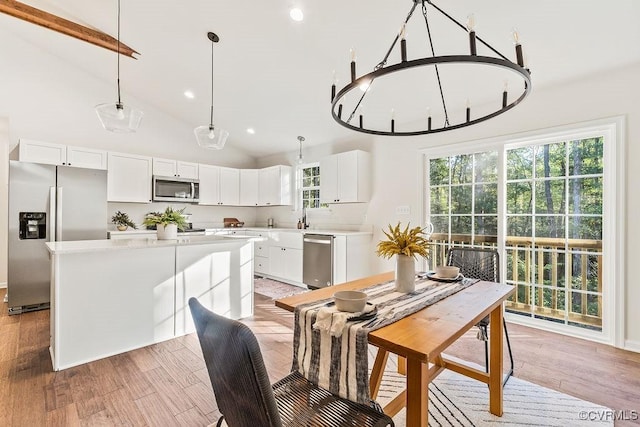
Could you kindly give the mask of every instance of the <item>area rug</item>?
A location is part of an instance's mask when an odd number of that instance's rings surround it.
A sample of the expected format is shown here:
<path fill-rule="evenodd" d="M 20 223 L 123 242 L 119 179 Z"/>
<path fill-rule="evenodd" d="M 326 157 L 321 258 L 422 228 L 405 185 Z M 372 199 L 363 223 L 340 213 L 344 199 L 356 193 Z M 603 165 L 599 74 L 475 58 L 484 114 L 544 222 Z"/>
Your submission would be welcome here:
<path fill-rule="evenodd" d="M 429 426 L 493 426 L 497 425 L 512 426 L 570 427 L 575 426 L 613 426 L 613 421 L 600 421 L 600 417 L 605 419 L 611 409 L 573 397 L 514 377 L 510 378 L 504 388 L 503 395 L 504 414 L 501 418 L 488 413 L 488 387 L 484 384 L 445 369 L 430 385 L 429 392 Z M 397 373 L 397 365 L 390 355 L 377 400 L 383 406 L 405 388 L 405 378 Z M 396 426 L 405 427 L 405 411 L 404 409 L 393 418 Z"/>
<path fill-rule="evenodd" d="M 256 276 L 254 279 L 254 292 L 273 299 L 277 299 L 309 291 L 308 289 L 261 277 Z"/>

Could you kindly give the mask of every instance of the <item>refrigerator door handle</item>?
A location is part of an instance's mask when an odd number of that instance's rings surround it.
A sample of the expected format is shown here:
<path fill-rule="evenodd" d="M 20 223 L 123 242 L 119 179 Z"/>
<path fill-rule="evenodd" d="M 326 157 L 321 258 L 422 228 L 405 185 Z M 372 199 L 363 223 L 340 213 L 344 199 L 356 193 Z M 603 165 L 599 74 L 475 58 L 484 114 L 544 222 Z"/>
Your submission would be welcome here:
<path fill-rule="evenodd" d="M 58 241 L 62 241 L 62 215 L 63 193 L 63 187 L 57 187 L 56 204 L 56 216 L 55 229 L 56 227 L 55 240 Z"/>
<path fill-rule="evenodd" d="M 49 196 L 49 215 L 47 227 L 47 234 L 49 242 L 53 242 L 57 239 L 55 238 L 56 230 L 56 187 L 50 187 Z"/>

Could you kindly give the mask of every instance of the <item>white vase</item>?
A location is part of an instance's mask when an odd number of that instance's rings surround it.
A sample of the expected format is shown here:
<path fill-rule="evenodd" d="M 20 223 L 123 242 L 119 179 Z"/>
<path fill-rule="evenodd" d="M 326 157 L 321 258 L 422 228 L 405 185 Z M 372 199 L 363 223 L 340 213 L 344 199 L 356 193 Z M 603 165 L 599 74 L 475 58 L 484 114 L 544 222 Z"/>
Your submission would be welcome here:
<path fill-rule="evenodd" d="M 157 224 L 157 240 L 173 240 L 177 239 L 177 224 L 168 224 L 164 226 L 161 224 Z"/>
<path fill-rule="evenodd" d="M 396 291 L 406 293 L 413 292 L 415 289 L 415 257 L 404 255 L 397 255 L 396 260 L 395 283 L 395 287 Z"/>

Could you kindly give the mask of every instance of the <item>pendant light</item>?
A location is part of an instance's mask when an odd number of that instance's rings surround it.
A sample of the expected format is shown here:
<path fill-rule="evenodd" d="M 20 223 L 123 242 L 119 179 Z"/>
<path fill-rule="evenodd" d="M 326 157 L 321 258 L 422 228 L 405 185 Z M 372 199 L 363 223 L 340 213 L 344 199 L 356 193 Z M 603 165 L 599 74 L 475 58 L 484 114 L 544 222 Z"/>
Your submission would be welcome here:
<path fill-rule="evenodd" d="M 207 36 L 211 42 L 211 96 L 210 119 L 210 124 L 197 127 L 194 131 L 198 143 L 201 147 L 211 149 L 222 149 L 224 146 L 229 135 L 229 132 L 223 129 L 217 128 L 214 126 L 213 113 L 213 101 L 214 79 L 213 45 L 219 41 L 219 37 L 214 32 L 208 32 Z"/>
<path fill-rule="evenodd" d="M 305 140 L 306 139 L 302 136 L 298 136 L 297 138 L 299 142 L 299 153 L 297 158 L 297 162 L 299 165 L 303 163 L 304 159 L 303 160 L 302 148 L 302 144 Z"/>
<path fill-rule="evenodd" d="M 138 128 L 144 112 L 125 105 L 121 102 L 120 85 L 120 0 L 118 0 L 117 19 L 117 89 L 118 99 L 115 104 L 111 103 L 100 104 L 95 107 L 96 112 L 104 128 L 109 131 L 121 133 L 130 133 L 135 132 Z"/>

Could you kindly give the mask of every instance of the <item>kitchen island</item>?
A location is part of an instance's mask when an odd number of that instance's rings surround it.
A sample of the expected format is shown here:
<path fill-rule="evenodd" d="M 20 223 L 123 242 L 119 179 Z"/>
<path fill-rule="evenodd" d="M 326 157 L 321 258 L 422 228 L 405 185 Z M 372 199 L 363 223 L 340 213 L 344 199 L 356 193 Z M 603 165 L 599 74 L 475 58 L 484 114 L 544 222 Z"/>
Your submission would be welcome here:
<path fill-rule="evenodd" d="M 253 315 L 253 243 L 250 239 L 228 238 L 221 236 L 188 236 L 173 240 L 137 239 L 52 242 L 46 244 L 51 256 L 51 354 L 54 371 L 64 369 L 159 342 L 192 332 L 194 328 L 188 306 L 188 299 L 194 295 L 208 308 L 219 314 L 236 319 Z"/>

